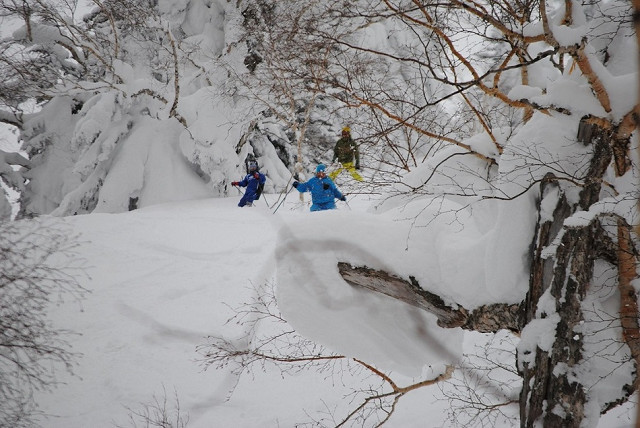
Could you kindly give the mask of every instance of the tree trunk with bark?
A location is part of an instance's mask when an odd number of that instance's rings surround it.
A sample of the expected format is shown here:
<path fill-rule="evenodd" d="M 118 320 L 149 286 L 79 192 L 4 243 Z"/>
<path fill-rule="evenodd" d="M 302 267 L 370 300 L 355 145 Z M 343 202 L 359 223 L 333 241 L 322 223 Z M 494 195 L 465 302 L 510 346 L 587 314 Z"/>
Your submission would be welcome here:
<path fill-rule="evenodd" d="M 592 160 L 577 202 L 573 205 L 568 203 L 564 193 L 557 182 L 552 185 L 558 193 L 553 219 L 538 225 L 535 241 L 532 246 L 530 289 L 525 304 L 525 314 L 524 324 L 556 314 L 560 318 L 556 325 L 555 340 L 551 348 L 547 350 L 537 348 L 534 365 L 522 363 L 523 386 L 520 399 L 521 427 L 546 426 L 579 427 L 584 418 L 584 406 L 588 398 L 584 386 L 575 380 L 580 378 L 573 375 L 572 369 L 582 361 L 583 337 L 580 329 L 574 329 L 584 321 L 582 303 L 589 292 L 593 280 L 594 262 L 600 258 L 618 266 L 616 247 L 607 236 L 598 218 L 591 220 L 588 225 L 577 227 L 563 226 L 565 220 L 576 211 L 586 211 L 599 200 L 604 175 L 612 161 L 612 133 L 610 129 L 595 127 L 590 142 L 593 146 Z M 555 302 L 555 308 L 538 308 L 540 297 L 548 290 Z M 546 259 L 540 255 L 558 236 L 560 241 L 555 250 L 554 256 Z M 542 186 L 542 197 L 548 195 L 549 187 Z"/>
<path fill-rule="evenodd" d="M 538 426 L 542 417 L 543 426 L 579 427 L 584 415 L 584 407 L 586 394 L 582 385 L 572 380 L 572 368 L 582 360 L 583 335 L 573 330 L 583 319 L 581 304 L 587 293 L 592 277 L 594 259 L 590 250 L 595 244 L 597 223 L 588 226 L 565 230 L 556 254 L 555 265 L 549 291 L 555 300 L 555 308 L 548 308 L 561 318 L 556 326 L 555 340 L 551 350 L 536 349 L 535 364 L 522 364 L 523 388 L 521 394 L 521 426 L 526 427 Z M 543 319 L 550 315 L 541 307 L 538 317 Z M 556 371 L 561 363 L 564 370 Z"/>

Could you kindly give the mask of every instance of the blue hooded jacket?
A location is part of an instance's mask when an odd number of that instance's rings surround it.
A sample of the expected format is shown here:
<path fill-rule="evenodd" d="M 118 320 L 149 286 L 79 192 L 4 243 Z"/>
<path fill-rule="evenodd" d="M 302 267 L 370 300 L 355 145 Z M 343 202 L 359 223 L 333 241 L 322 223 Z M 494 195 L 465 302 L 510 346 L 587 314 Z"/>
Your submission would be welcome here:
<path fill-rule="evenodd" d="M 239 182 L 237 186 L 246 187 L 246 190 L 238 205 L 238 206 L 242 207 L 245 205 L 250 204 L 260 196 L 258 192 L 259 186 L 264 184 L 266 181 L 266 176 L 258 171 L 254 171 L 254 172 L 247 174 L 244 179 Z M 258 174 L 258 178 L 255 178 L 254 174 Z"/>
<path fill-rule="evenodd" d="M 334 198 L 341 199 L 344 197 L 332 180 L 327 176 L 320 178 L 315 176 L 304 183 L 299 183 L 296 188 L 301 193 L 308 191 L 311 191 L 312 201 L 311 211 L 315 211 L 331 209 L 336 209 Z"/>

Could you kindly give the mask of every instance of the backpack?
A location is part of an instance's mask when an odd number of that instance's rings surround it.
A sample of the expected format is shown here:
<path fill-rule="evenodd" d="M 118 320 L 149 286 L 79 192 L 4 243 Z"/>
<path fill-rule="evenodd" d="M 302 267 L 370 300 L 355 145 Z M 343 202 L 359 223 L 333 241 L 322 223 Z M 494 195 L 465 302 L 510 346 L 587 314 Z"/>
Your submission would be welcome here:
<path fill-rule="evenodd" d="M 259 199 L 262 192 L 264 188 L 264 183 L 259 183 L 258 187 L 256 191 L 255 201 Z"/>

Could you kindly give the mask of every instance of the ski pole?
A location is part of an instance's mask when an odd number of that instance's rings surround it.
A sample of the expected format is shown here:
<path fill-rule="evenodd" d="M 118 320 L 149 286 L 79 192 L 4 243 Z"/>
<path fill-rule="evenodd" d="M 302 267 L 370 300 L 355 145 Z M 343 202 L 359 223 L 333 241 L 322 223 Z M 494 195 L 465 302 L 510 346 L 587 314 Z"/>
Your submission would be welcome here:
<path fill-rule="evenodd" d="M 285 186 L 281 192 L 280 193 L 278 197 L 278 198 L 274 204 L 274 206 L 279 202 L 281 197 L 282 197 L 285 192 L 286 188 L 287 190 L 290 182 L 291 182 L 291 178 L 293 178 L 293 176 L 291 176 L 285 185 Z"/>
<path fill-rule="evenodd" d="M 278 198 L 274 204 L 274 207 L 280 200 L 280 196 L 281 198 L 285 190 L 289 188 L 289 183 L 290 183 L 292 178 L 294 178 L 292 174 L 291 176 L 280 194 Z M 269 208 L 274 208 L 272 207 L 271 207 Z M 286 194 L 285 197 L 286 199 Z M 287 193 L 288 195 L 288 192 Z"/>
<path fill-rule="evenodd" d="M 284 196 L 284 197 L 280 203 L 278 205 L 274 211 L 273 214 L 275 214 L 279 208 L 286 199 L 286 198 L 293 188 L 292 186 L 286 193 Z"/>
<path fill-rule="evenodd" d="M 345 200 L 343 201 L 349 209 L 351 212 L 352 210 L 352 209 L 346 200 L 346 194 L 345 196 Z"/>
<path fill-rule="evenodd" d="M 357 195 L 380 195 L 383 193 L 377 192 L 351 192 L 348 194 L 353 195 L 353 194 Z"/>

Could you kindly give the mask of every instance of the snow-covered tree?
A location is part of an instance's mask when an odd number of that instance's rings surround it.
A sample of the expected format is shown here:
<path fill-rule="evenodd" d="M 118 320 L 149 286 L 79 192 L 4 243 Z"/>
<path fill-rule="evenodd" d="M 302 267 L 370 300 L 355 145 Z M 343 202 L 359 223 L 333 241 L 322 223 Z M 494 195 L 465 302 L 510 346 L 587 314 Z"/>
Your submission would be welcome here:
<path fill-rule="evenodd" d="M 92 212 L 117 212 L 165 201 L 188 199 L 228 194 L 230 182 L 243 172 L 243 161 L 248 153 L 254 153 L 273 177 L 267 188 L 281 187 L 289 177 L 273 145 L 257 136 L 242 147 L 243 134 L 255 131 L 250 125 L 260 113 L 253 113 L 245 98 L 234 99 L 225 68 L 219 60 L 222 55 L 228 55 L 227 61 L 248 72 L 242 61 L 247 49 L 231 49 L 240 37 L 241 14 L 234 4 L 216 1 L 185 1 L 179 2 L 142 2 L 132 1 L 94 2 L 93 9 L 80 20 L 76 13 L 76 1 L 59 5 L 53 1 L 2 2 L 2 12 L 20 18 L 25 24 L 3 43 L 1 64 L 8 78 L 4 81 L 2 120 L 21 129 L 22 147 L 30 158 L 28 181 L 21 198 L 21 215 L 49 213 L 64 215 Z M 38 102 L 36 108 L 26 102 L 31 100 Z"/>
<path fill-rule="evenodd" d="M 29 166 L 29 160 L 20 154 L 13 152 L 7 152 L 0 149 L 0 179 L 11 188 L 19 192 L 23 190 L 25 185 L 24 178 L 21 173 L 21 167 L 25 168 Z M 4 192 L 0 196 L 0 221 L 10 220 L 12 213 L 11 205 Z M 17 169 L 13 167 L 18 167 L 18 171 Z"/>

